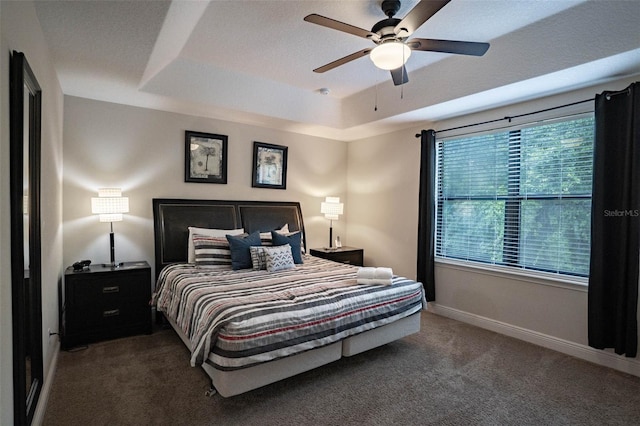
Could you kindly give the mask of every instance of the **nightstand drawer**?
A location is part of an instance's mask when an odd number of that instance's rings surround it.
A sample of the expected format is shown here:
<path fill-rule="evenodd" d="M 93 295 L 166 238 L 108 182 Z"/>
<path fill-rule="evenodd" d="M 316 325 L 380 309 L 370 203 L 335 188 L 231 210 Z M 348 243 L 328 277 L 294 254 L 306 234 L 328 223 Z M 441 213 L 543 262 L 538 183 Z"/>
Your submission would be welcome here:
<path fill-rule="evenodd" d="M 355 265 L 356 266 L 363 266 L 363 249 L 345 246 L 345 247 L 334 249 L 328 249 L 322 248 L 310 250 L 310 254 L 314 256 L 338 262 Z"/>
<path fill-rule="evenodd" d="M 338 262 L 349 264 L 360 265 L 362 264 L 362 257 L 360 253 L 354 252 L 349 252 L 347 253 L 336 253 L 331 256 L 331 260 Z"/>

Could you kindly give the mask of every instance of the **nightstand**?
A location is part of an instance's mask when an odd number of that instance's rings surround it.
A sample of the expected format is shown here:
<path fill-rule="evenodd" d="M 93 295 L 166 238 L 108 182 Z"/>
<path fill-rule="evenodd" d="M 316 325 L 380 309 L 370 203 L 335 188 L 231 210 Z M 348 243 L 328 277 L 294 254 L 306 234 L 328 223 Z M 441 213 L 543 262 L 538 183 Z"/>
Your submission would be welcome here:
<path fill-rule="evenodd" d="M 359 248 L 344 246 L 340 248 L 316 248 L 310 249 L 310 254 L 314 256 L 338 262 L 355 265 L 356 266 L 363 266 L 363 249 Z"/>
<path fill-rule="evenodd" d="M 136 262 L 124 262 L 121 267 L 114 268 L 102 265 L 93 265 L 81 271 L 75 271 L 70 266 L 65 272 L 63 315 L 64 319 L 64 329 L 62 337 L 62 347 L 66 349 L 79 345 L 108 339 L 139 334 L 150 334 L 152 330 L 150 299 L 151 299 L 151 268 L 145 260 Z"/>

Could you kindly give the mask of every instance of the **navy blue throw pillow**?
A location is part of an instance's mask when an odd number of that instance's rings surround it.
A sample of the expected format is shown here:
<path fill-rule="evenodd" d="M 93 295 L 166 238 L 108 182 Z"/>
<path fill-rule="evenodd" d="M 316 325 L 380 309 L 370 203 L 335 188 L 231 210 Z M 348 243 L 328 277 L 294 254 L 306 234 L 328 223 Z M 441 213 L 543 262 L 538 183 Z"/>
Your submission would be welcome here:
<path fill-rule="evenodd" d="M 260 236 L 259 232 L 255 232 L 248 235 L 231 236 L 233 235 L 226 235 L 230 247 L 232 268 L 234 270 L 245 269 L 252 268 L 252 261 L 249 247 L 254 246 L 261 246 Z"/>
<path fill-rule="evenodd" d="M 273 231 L 271 232 L 272 238 L 272 242 L 273 246 L 279 246 L 287 244 L 291 245 L 292 256 L 295 264 L 302 264 L 303 260 L 301 250 L 301 233 L 297 232 L 287 235 Z"/>

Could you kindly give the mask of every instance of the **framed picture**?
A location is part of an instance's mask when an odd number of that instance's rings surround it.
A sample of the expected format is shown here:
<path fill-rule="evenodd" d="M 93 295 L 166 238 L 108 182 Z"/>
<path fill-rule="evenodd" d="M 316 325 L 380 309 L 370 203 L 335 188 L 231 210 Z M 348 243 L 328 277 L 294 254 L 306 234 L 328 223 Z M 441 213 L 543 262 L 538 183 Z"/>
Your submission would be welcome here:
<path fill-rule="evenodd" d="M 258 142 L 254 142 L 253 161 L 253 173 L 252 186 L 260 188 L 286 189 L 287 157 L 287 153 L 288 147 Z"/>
<path fill-rule="evenodd" d="M 185 182 L 212 183 L 227 184 L 227 154 L 228 136 L 190 131 L 185 131 Z"/>

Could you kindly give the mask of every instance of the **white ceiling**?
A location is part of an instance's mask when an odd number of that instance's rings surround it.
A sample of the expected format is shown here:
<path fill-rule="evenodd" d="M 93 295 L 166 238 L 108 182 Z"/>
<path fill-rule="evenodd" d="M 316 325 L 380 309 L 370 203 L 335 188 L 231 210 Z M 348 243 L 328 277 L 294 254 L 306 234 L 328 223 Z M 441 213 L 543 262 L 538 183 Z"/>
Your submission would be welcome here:
<path fill-rule="evenodd" d="M 413 33 L 412 37 L 488 42 L 492 45 L 483 57 L 414 51 L 407 63 L 409 84 L 393 86 L 388 72 L 378 70 L 366 56 L 320 75 L 311 70 L 374 44 L 370 41 L 303 21 L 305 15 L 317 13 L 367 30 L 384 17 L 379 0 L 325 1 L 306 0 L 120 1 L 36 1 L 36 12 L 53 55 L 64 94 L 252 124 L 343 140 L 363 138 L 435 120 L 584 87 L 622 77 L 640 75 L 640 1 L 604 0 L 453 0 Z M 396 17 L 403 18 L 418 0 L 404 1 Z M 328 95 L 319 94 L 322 87 L 331 90 Z"/>

